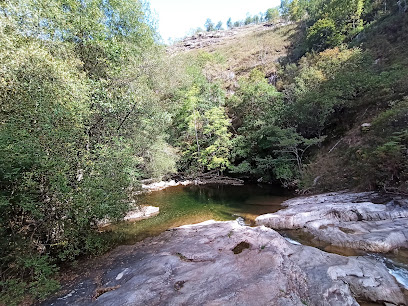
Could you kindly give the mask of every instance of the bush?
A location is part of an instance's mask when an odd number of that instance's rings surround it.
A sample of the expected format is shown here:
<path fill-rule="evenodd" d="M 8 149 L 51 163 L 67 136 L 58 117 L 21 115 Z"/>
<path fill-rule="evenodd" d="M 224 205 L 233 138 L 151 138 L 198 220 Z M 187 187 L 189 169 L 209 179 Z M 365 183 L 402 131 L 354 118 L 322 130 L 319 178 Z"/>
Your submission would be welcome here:
<path fill-rule="evenodd" d="M 342 34 L 338 32 L 336 25 L 333 20 L 327 18 L 323 19 L 320 19 L 309 28 L 307 32 L 307 43 L 310 49 L 319 52 L 331 47 L 334 47 L 339 45 L 343 42 L 344 38 Z"/>
<path fill-rule="evenodd" d="M 74 0 L 63 4 L 46 0 L 36 1 L 27 0 L 15 5 L 8 1 L 0 3 L 0 42 L 2 49 L 0 56 L 0 213 L 0 278 L 2 294 L 8 302 L 25 293 L 40 299 L 57 287 L 51 278 L 57 264 L 81 255 L 98 254 L 110 246 L 97 231 L 98 223 L 106 218 L 112 221 L 120 219 L 128 212 L 130 191 L 138 185 L 138 181 L 142 176 L 161 175 L 174 169 L 174 155 L 167 154 L 169 165 L 156 164 L 157 156 L 169 146 L 164 142 L 170 117 L 160 98 L 172 92 L 170 84 L 178 83 L 179 79 L 165 69 L 167 64 L 160 57 L 164 50 L 154 45 L 155 35 L 140 1 L 88 1 L 85 6 Z M 105 13 L 116 18 L 106 18 Z M 50 8 L 43 11 L 40 7 Z"/>

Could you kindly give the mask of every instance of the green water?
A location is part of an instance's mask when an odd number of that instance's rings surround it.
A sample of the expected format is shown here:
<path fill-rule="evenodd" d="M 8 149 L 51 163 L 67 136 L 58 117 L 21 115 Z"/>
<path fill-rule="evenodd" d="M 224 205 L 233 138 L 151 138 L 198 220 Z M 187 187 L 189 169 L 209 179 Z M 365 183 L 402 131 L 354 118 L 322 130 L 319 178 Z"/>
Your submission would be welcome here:
<path fill-rule="evenodd" d="M 155 236 L 168 229 L 183 225 L 197 223 L 212 219 L 218 221 L 233 220 L 240 216 L 244 218 L 246 223 L 252 225 L 256 217 L 261 214 L 275 212 L 282 208 L 281 203 L 291 197 L 281 189 L 268 185 L 247 185 L 239 186 L 217 185 L 202 185 L 200 186 L 182 186 L 172 187 L 159 191 L 152 192 L 143 196 L 139 196 L 138 203 L 142 205 L 149 205 L 159 207 L 160 211 L 159 215 L 149 219 L 132 223 L 128 222 L 123 222 L 111 227 L 110 230 L 121 243 L 127 243 L 131 244 L 151 236 Z"/>

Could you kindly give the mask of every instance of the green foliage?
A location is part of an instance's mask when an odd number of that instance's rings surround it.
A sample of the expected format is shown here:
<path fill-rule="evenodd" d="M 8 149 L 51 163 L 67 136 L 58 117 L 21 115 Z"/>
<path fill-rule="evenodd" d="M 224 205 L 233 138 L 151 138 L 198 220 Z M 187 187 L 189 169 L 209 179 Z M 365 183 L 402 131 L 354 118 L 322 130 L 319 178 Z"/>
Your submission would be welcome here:
<path fill-rule="evenodd" d="M 285 19 L 288 20 L 290 17 L 290 5 L 291 1 L 287 0 L 281 0 L 280 7 L 279 6 L 280 11 L 280 15 Z"/>
<path fill-rule="evenodd" d="M 207 32 L 213 31 L 215 30 L 215 26 L 211 19 L 209 18 L 208 18 L 205 23 L 204 26 Z"/>
<path fill-rule="evenodd" d="M 350 182 L 387 191 L 408 192 L 407 148 L 408 144 L 407 94 L 407 70 L 404 42 L 406 21 L 403 16 L 365 31 L 366 36 L 376 30 L 383 36 L 379 42 L 365 42 L 368 46 L 384 44 L 370 52 L 359 48 L 333 47 L 345 42 L 358 43 L 357 35 L 367 22 L 398 8 L 385 9 L 375 1 L 297 0 L 281 3 L 282 16 L 304 22 L 310 49 L 318 52 L 305 55 L 299 62 L 281 68 L 278 90 L 268 82 L 262 69 L 254 69 L 248 77 L 231 86 L 235 93 L 226 98 L 226 91 L 210 71 L 216 66 L 224 67 L 229 60 L 217 52 L 199 52 L 187 58 L 187 65 L 179 57 L 165 58 L 163 48 L 155 44 L 157 36 L 145 5 L 135 0 L 66 0 L 23 0 L 16 3 L 0 2 L 0 101 L 0 259 L 0 285 L 3 304 L 18 304 L 27 292 L 35 299 L 42 299 L 59 286 L 52 279 L 58 263 L 86 254 L 99 254 L 110 246 L 96 230 L 99 222 L 105 219 L 120 220 L 129 208 L 129 195 L 142 178 L 160 177 L 177 170 L 193 173 L 209 171 L 228 171 L 268 181 L 279 181 L 286 186 L 300 185 L 317 148 L 324 148 L 326 138 L 333 139 L 355 124 L 357 115 L 364 112 L 373 118 L 371 130 L 358 136 L 358 145 L 344 150 L 350 165 Z M 265 18 L 272 22 L 279 17 L 279 9 L 270 9 Z M 215 26 L 209 18 L 206 23 L 206 30 L 222 29 L 221 21 Z M 245 24 L 256 23 L 264 17 L 248 16 Z M 226 26 L 233 27 L 230 18 Z M 309 175 L 310 184 L 315 178 Z"/>
<path fill-rule="evenodd" d="M 309 28 L 307 34 L 307 41 L 309 48 L 318 51 L 322 51 L 330 47 L 338 46 L 345 38 L 339 33 L 335 24 L 333 20 L 327 18 L 325 19 L 321 19 L 317 21 L 314 25 Z"/>
<path fill-rule="evenodd" d="M 233 22 L 231 18 L 228 19 L 226 23 L 227 28 L 230 29 L 243 26 L 246 25 L 254 24 L 258 24 L 263 21 L 264 21 L 263 17 L 263 13 L 258 14 L 260 15 L 249 16 L 251 15 L 247 14 L 246 18 Z M 217 24 L 214 24 L 210 18 L 208 18 L 205 23 L 204 27 L 205 27 L 206 31 L 223 30 L 222 23 L 220 20 Z M 279 10 L 278 12 L 278 18 L 279 16 Z"/>
<path fill-rule="evenodd" d="M 299 0 L 292 0 L 289 5 L 288 12 L 289 15 L 291 20 L 294 21 L 299 21 L 303 19 L 305 17 L 306 13 L 305 1 Z"/>
<path fill-rule="evenodd" d="M 245 25 L 248 25 L 252 23 L 253 21 L 252 17 L 251 16 L 247 16 L 244 22 Z"/>
<path fill-rule="evenodd" d="M 286 85 L 285 90 L 285 97 L 290 103 L 285 117 L 289 125 L 293 126 L 297 126 L 297 130 L 305 137 L 320 137 L 327 126 L 338 118 L 335 114 L 344 111 L 345 108 L 354 107 L 349 103 L 358 96 L 366 92 L 376 86 L 381 86 L 380 76 L 376 77 L 371 65 L 372 60 L 370 56 L 364 53 L 358 48 L 353 49 L 335 48 L 316 54 L 308 55 L 301 59 L 298 67 L 295 68 L 295 72 L 290 72 L 291 77 L 287 80 L 290 84 Z M 290 65 L 287 69 L 294 69 Z"/>
<path fill-rule="evenodd" d="M 31 273 L 31 282 L 27 283 L 18 278 L 9 278 L 3 281 L 0 281 L 1 294 L 0 295 L 0 300 L 7 305 L 19 305 L 23 300 L 28 291 L 32 297 L 40 300 L 45 298 L 50 294 L 59 289 L 59 283 L 51 278 L 57 270 L 55 265 L 50 263 L 49 257 L 45 256 L 32 255 L 30 256 L 17 258 L 15 269 L 22 273 Z"/>
<path fill-rule="evenodd" d="M 280 15 L 279 13 L 279 9 L 277 8 L 270 8 L 266 11 L 265 15 L 265 19 L 270 22 L 274 22 L 278 20 Z"/>
<path fill-rule="evenodd" d="M 174 122 L 174 133 L 175 145 L 181 149 L 181 157 L 179 163 L 179 169 L 182 171 L 193 172 L 216 169 L 222 171 L 229 165 L 229 157 L 231 146 L 230 139 L 231 135 L 228 130 L 230 122 L 226 115 L 223 107 L 225 98 L 224 94 L 219 85 L 210 83 L 196 70 L 191 70 L 191 72 L 197 74 L 193 77 L 195 81 L 191 87 L 181 90 L 178 97 L 181 108 L 176 115 Z M 198 64 L 203 65 L 202 56 L 198 56 Z"/>
<path fill-rule="evenodd" d="M 241 80 L 239 89 L 228 103 L 231 114 L 235 118 L 237 134 L 233 139 L 234 146 L 232 151 L 233 163 L 230 167 L 232 172 L 250 174 L 256 178 L 261 178 L 266 181 L 279 180 L 286 185 L 290 184 L 300 176 L 308 148 L 321 142 L 323 139 L 307 139 L 298 134 L 293 128 L 283 128 L 281 120 L 286 108 L 280 95 L 273 86 L 268 84 L 261 71 L 253 70 L 249 78 Z"/>
<path fill-rule="evenodd" d="M 204 113 L 204 117 L 207 121 L 205 127 L 204 125 L 203 134 L 207 137 L 208 141 L 205 147 L 203 147 L 200 153 L 199 162 L 209 170 L 216 169 L 223 171 L 229 166 L 230 153 L 231 147 L 231 134 L 228 130 L 230 125 L 230 121 L 225 113 L 224 107 L 214 107 Z"/>
<path fill-rule="evenodd" d="M 338 45 L 345 40 L 350 41 L 354 39 L 364 28 L 364 24 L 373 20 L 373 16 L 378 10 L 378 1 L 352 0 L 353 1 L 335 0 L 313 0 L 309 1 L 303 0 L 294 0 L 289 3 L 286 1 L 281 1 L 281 9 L 282 13 L 293 21 L 304 21 L 307 31 L 307 38 L 309 50 L 321 51 Z"/>
<path fill-rule="evenodd" d="M 227 23 L 226 24 L 229 29 L 230 29 L 234 26 L 233 25 L 231 17 L 227 20 Z"/>
<path fill-rule="evenodd" d="M 368 49 L 364 51 L 358 48 L 347 49 L 344 45 L 339 48 L 329 49 L 319 54 L 306 55 L 298 62 L 298 66 L 292 65 L 287 66 L 282 76 L 285 97 L 289 107 L 284 117 L 287 125 L 294 126 L 301 135 L 308 138 L 325 135 L 335 138 L 320 149 L 315 161 L 307 167 L 307 184 L 302 177 L 303 186 L 318 188 L 314 190 L 325 191 L 340 188 L 382 189 L 388 192 L 407 192 L 406 167 L 404 149 L 406 145 L 404 131 L 407 125 L 406 116 L 407 105 L 400 97 L 407 94 L 406 77 L 408 71 L 405 67 L 406 59 L 406 52 L 402 51 L 400 40 L 405 34 L 406 24 L 402 16 L 393 16 L 386 19 L 374 29 L 370 29 L 362 33 Z M 364 122 L 371 122 L 372 126 L 365 133 L 359 126 Z M 395 24 L 398 24 L 399 31 L 395 32 Z M 390 33 L 395 33 L 394 37 L 390 38 Z"/>
<path fill-rule="evenodd" d="M 361 180 L 363 180 L 363 176 L 371 178 L 365 183 L 373 185 L 385 191 L 406 193 L 408 190 L 408 128 L 408 98 L 394 102 L 391 108 L 379 114 L 373 122 L 372 129 L 367 136 L 367 142 L 368 146 L 361 148 L 357 156 L 360 164 L 360 170 Z"/>
<path fill-rule="evenodd" d="M 218 30 L 223 30 L 223 26 L 222 28 L 223 23 L 220 21 L 216 24 L 215 29 L 215 30 L 220 31 Z"/>
<path fill-rule="evenodd" d="M 107 218 L 113 221 L 122 218 L 129 208 L 129 191 L 136 187 L 140 178 L 164 175 L 175 170 L 176 153 L 166 142 L 166 132 L 171 120 L 167 105 L 162 97 L 168 96 L 181 81 L 168 62 L 163 59 L 163 50 L 154 43 L 156 36 L 144 7 L 139 1 L 66 1 L 26 0 L 14 5 L 8 2 L 1 3 L 0 42 L 2 49 L 0 56 L 0 185 L 1 227 L 0 252 L 1 288 L 8 302 L 26 293 L 40 299 L 57 287 L 51 279 L 55 263 L 72 259 L 81 254 L 96 254 L 110 247 L 96 231 L 98 222 Z"/>

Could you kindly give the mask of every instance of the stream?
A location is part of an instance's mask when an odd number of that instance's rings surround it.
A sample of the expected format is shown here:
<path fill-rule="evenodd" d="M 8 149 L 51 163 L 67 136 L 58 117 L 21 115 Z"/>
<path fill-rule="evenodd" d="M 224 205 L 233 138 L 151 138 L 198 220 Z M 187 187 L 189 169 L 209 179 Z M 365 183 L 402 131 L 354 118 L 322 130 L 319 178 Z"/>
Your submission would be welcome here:
<path fill-rule="evenodd" d="M 114 239 L 120 241 L 120 244 L 133 244 L 148 237 L 155 236 L 170 228 L 201 222 L 212 219 L 218 221 L 234 220 L 238 218 L 248 226 L 254 226 L 256 217 L 262 214 L 272 213 L 282 209 L 281 203 L 293 196 L 283 189 L 269 185 L 257 184 L 240 186 L 220 185 L 178 186 L 148 193 L 138 199 L 139 204 L 160 207 L 160 214 L 152 218 L 134 223 L 123 222 L 111 227 L 110 232 L 114 235 Z M 299 230 L 292 230 L 288 231 L 278 231 L 291 243 L 313 246 L 327 252 L 348 256 L 368 256 L 384 263 L 391 275 L 393 275 L 402 286 L 408 289 L 408 252 L 403 250 L 390 254 L 377 254 L 336 247 L 331 245 L 323 244 Z"/>

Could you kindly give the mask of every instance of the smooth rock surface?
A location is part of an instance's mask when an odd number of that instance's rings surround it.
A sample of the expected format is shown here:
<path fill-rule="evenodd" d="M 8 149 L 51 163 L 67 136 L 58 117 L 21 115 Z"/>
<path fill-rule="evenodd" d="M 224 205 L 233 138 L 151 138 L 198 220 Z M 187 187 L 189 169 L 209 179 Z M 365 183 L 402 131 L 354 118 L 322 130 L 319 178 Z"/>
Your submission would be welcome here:
<path fill-rule="evenodd" d="M 168 181 L 162 181 L 149 184 L 143 184 L 141 188 L 147 191 L 157 191 L 165 189 L 171 187 L 173 187 L 181 185 L 185 186 L 193 184 L 193 182 L 188 180 L 176 182 L 175 180 L 172 180 Z"/>
<path fill-rule="evenodd" d="M 355 300 L 380 301 L 397 305 L 406 303 L 404 295 L 394 279 L 381 262 L 363 257 L 347 257 L 326 253 L 315 248 L 291 244 L 273 230 L 262 226 L 254 228 L 243 226 L 234 221 L 226 222 L 208 221 L 197 225 L 185 226 L 167 231 L 155 238 L 151 238 L 132 246 L 123 246 L 116 249 L 105 257 L 106 266 L 101 274 L 83 279 L 67 290 L 66 296 L 44 303 L 49 305 L 211 305 L 359 305 Z"/>
<path fill-rule="evenodd" d="M 152 206 L 141 205 L 131 211 L 129 211 L 123 219 L 123 221 L 127 221 L 132 222 L 138 221 L 150 218 L 155 216 L 159 214 L 161 208 Z M 98 227 L 102 229 L 103 228 L 111 225 L 112 224 L 110 220 L 108 219 L 104 219 L 100 221 L 99 220 Z"/>
<path fill-rule="evenodd" d="M 264 225 L 276 229 L 302 229 L 319 240 L 336 246 L 368 251 L 385 253 L 400 248 L 408 248 L 408 200 L 403 198 L 395 199 L 383 199 L 384 204 L 376 204 L 372 202 L 381 201 L 380 195 L 371 192 L 361 193 L 355 193 L 339 192 L 307 197 L 302 197 L 286 201 L 282 205 L 288 207 L 273 214 L 262 215 L 256 218 L 256 225 Z"/>
<path fill-rule="evenodd" d="M 159 207 L 149 206 L 140 206 L 138 209 L 131 211 L 124 217 L 124 221 L 137 221 L 147 219 L 157 215 L 160 211 Z"/>

